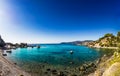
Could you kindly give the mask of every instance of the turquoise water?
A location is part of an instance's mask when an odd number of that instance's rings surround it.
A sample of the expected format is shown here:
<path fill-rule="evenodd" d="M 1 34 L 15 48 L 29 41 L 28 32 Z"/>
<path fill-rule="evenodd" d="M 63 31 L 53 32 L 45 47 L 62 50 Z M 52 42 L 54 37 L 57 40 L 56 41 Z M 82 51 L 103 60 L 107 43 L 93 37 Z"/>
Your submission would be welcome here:
<path fill-rule="evenodd" d="M 48 44 L 50 45 L 41 45 L 41 48 L 40 49 L 36 48 L 20 48 L 22 49 L 18 48 L 18 49 L 12 51 L 12 53 L 8 55 L 8 57 L 15 61 L 20 62 L 31 61 L 36 62 L 47 63 L 56 65 L 60 64 L 58 65 L 69 65 L 69 62 L 74 62 L 75 65 L 79 65 L 83 63 L 88 61 L 92 61 L 98 58 L 99 58 L 100 54 L 96 51 L 93 49 L 83 46 L 70 45 L 64 44 L 65 45 L 61 44 L 52 45 Z M 70 54 L 71 49 L 74 53 L 72 54 Z"/>
<path fill-rule="evenodd" d="M 54 66 L 58 66 L 59 64 L 59 66 L 68 67 L 76 67 L 82 65 L 82 64 L 87 62 L 94 61 L 99 58 L 104 54 L 106 53 L 109 54 L 109 53 L 104 51 L 100 51 L 100 49 L 95 49 L 89 48 L 85 46 L 81 46 L 66 44 L 40 44 L 41 48 L 40 49 L 36 48 L 19 48 L 15 50 L 12 50 L 12 53 L 9 53 L 7 57 L 9 59 L 14 62 L 15 62 L 21 67 L 26 70 L 26 68 L 28 69 L 32 69 L 32 70 L 39 67 L 42 64 L 46 64 Z M 73 52 L 73 54 L 70 54 L 71 49 Z M 73 62 L 73 64 L 69 63 L 72 62 Z"/>

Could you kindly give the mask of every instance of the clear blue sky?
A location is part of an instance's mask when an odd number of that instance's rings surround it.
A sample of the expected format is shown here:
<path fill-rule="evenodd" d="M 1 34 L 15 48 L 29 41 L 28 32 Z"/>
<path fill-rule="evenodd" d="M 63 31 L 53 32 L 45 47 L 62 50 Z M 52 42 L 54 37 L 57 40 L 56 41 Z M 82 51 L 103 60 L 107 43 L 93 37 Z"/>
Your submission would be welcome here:
<path fill-rule="evenodd" d="M 4 10 L 1 11 L 4 11 L 1 16 L 3 16 L 3 20 L 1 17 L 1 23 L 0 27 L 8 30 L 1 31 L 3 36 L 6 40 L 7 41 L 18 42 L 45 43 L 50 43 L 66 41 L 85 40 L 95 40 L 97 39 L 106 33 L 118 33 L 116 32 L 120 30 L 120 1 L 118 0 L 1 0 L 1 4 L 0 8 Z M 11 39 L 14 37 L 16 37 L 15 39 Z M 9 29 L 8 27 L 9 25 Z"/>

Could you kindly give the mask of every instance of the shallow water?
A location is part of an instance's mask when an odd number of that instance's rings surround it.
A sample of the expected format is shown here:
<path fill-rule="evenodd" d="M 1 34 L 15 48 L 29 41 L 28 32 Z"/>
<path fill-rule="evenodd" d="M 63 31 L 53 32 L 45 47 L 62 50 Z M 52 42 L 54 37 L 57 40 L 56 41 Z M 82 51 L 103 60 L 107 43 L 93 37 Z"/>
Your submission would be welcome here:
<path fill-rule="evenodd" d="M 43 67 L 46 69 L 47 68 L 57 67 L 57 69 L 63 69 L 64 66 L 64 68 L 71 67 L 77 67 L 85 63 L 92 61 L 94 61 L 101 57 L 102 55 L 107 54 L 111 54 L 111 52 L 109 51 L 106 52 L 105 50 L 88 48 L 89 47 L 84 46 L 80 46 L 67 44 L 40 44 L 41 48 L 40 49 L 36 48 L 19 48 L 15 50 L 12 50 L 12 53 L 9 53 L 7 57 L 9 59 L 14 62 L 16 62 L 18 66 L 19 66 L 25 70 L 30 72 L 32 71 L 36 71 L 38 72 L 36 73 L 41 72 L 36 69 L 41 69 Z M 71 49 L 73 52 L 73 54 L 70 54 Z M 46 67 L 40 65 L 43 65 L 48 66 Z M 70 63 L 73 62 L 73 64 Z"/>

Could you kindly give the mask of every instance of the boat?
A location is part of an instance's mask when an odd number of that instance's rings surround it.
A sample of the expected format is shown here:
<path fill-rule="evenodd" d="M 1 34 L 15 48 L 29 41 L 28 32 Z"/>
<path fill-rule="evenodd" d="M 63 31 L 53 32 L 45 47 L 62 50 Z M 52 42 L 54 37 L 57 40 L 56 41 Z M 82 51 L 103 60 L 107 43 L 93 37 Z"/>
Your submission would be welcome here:
<path fill-rule="evenodd" d="M 71 50 L 70 53 L 71 54 L 75 53 Z"/>

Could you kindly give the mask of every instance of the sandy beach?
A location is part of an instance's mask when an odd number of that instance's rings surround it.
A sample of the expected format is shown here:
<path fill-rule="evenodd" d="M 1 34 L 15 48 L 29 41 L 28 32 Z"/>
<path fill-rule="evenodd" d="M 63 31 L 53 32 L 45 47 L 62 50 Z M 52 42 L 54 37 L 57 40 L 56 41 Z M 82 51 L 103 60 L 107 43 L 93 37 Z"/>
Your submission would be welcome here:
<path fill-rule="evenodd" d="M 13 63 L 9 61 L 5 58 L 4 58 L 2 54 L 2 50 L 0 50 L 0 76 L 31 76 L 31 75 L 27 73 L 22 70 L 17 66 Z"/>

